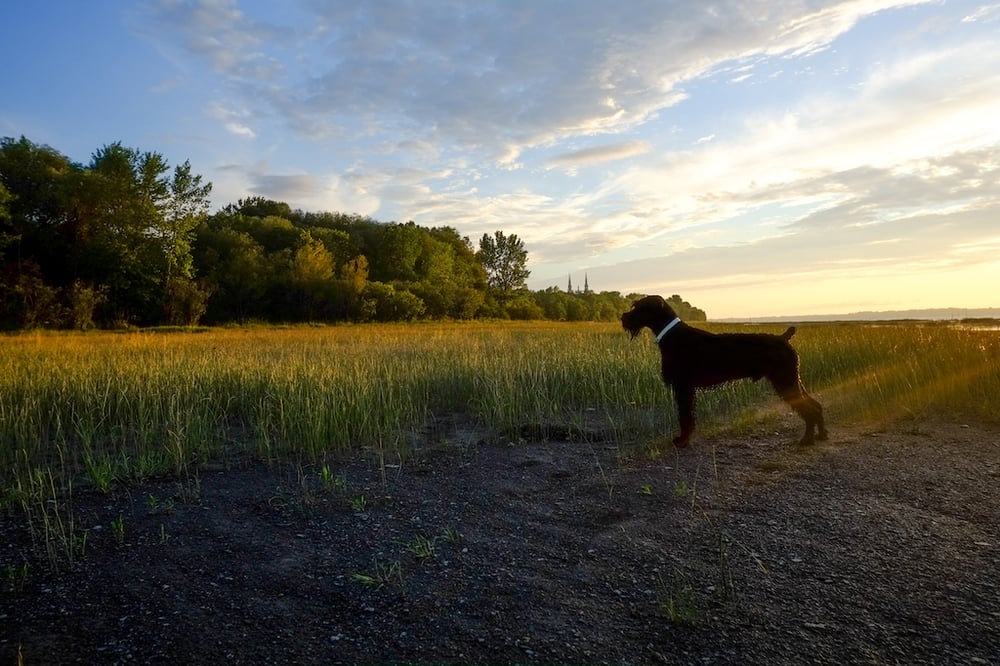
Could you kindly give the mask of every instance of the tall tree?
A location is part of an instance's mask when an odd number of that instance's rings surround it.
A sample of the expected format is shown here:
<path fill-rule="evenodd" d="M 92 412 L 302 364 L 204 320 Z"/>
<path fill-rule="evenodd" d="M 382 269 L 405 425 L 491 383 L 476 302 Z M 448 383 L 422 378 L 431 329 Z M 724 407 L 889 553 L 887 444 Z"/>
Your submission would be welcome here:
<path fill-rule="evenodd" d="M 157 323 L 162 317 L 166 262 L 160 237 L 163 226 L 165 204 L 169 199 L 169 183 L 165 175 L 169 168 L 162 156 L 157 153 L 140 151 L 114 143 L 97 150 L 91 159 L 89 183 L 86 190 L 91 200 L 87 207 L 93 216 L 82 259 L 85 279 L 108 285 L 107 316 L 115 324 Z"/>
<path fill-rule="evenodd" d="M 41 326 L 58 326 L 61 322 L 61 305 L 58 300 L 59 287 L 66 284 L 70 271 L 73 249 L 67 238 L 66 229 L 70 219 L 68 201 L 69 185 L 80 168 L 48 146 L 37 146 L 22 136 L 19 141 L 5 136 L 0 142 L 0 198 L 5 198 L 0 215 L 0 325 L 6 328 Z"/>
<path fill-rule="evenodd" d="M 290 261 L 288 272 L 288 290 L 285 297 L 290 301 L 293 317 L 307 321 L 320 320 L 328 317 L 331 309 L 334 292 L 334 258 L 320 241 L 314 240 L 310 236 L 305 244 L 296 250 Z"/>
<path fill-rule="evenodd" d="M 157 232 L 163 245 L 163 251 L 166 261 L 164 285 L 164 311 L 170 324 L 195 325 L 207 309 L 208 294 L 203 287 L 195 282 L 192 249 L 195 230 L 207 216 L 211 183 L 202 184 L 200 175 L 192 174 L 189 160 L 176 167 L 169 182 L 169 195 L 164 208 L 161 225 Z"/>
<path fill-rule="evenodd" d="M 507 236 L 499 229 L 492 237 L 485 233 L 481 239 L 477 255 L 486 272 L 488 284 L 497 291 L 501 299 L 505 301 L 517 290 L 525 288 L 525 283 L 531 272 L 526 268 L 527 252 L 524 248 L 524 244 L 515 233 Z"/>
<path fill-rule="evenodd" d="M 212 183 L 202 184 L 202 176 L 191 172 L 190 162 L 186 161 L 181 165 L 176 166 L 169 184 L 169 195 L 166 205 L 160 232 L 167 261 L 167 275 L 168 281 L 171 277 L 192 278 L 193 274 L 191 247 L 195 230 L 207 217 L 210 195 L 212 188 Z"/>
<path fill-rule="evenodd" d="M 403 281 L 411 281 L 416 279 L 416 265 L 421 253 L 421 237 L 427 232 L 417 227 L 412 221 L 405 224 L 394 223 L 377 227 L 378 234 L 375 244 L 369 250 L 368 256 L 370 263 L 371 280 L 389 282 L 398 280 Z"/>
<path fill-rule="evenodd" d="M 335 314 L 340 318 L 360 320 L 365 318 L 365 303 L 362 299 L 362 295 L 368 282 L 369 271 L 367 258 L 363 255 L 359 255 L 343 263 L 340 268 L 339 278 L 335 283 L 336 287 L 335 298 Z"/>
<path fill-rule="evenodd" d="M 7 249 L 0 248 L 0 254 L 7 272 L 20 273 L 23 260 L 33 260 L 41 269 L 48 281 L 58 281 L 64 277 L 69 249 L 65 244 L 65 226 L 70 219 L 69 200 L 70 184 L 79 170 L 67 158 L 48 146 L 39 146 L 22 137 L 18 141 L 5 136 L 0 142 L 0 186 L 7 191 L 6 217 L 0 221 L 0 236 L 8 241 Z"/>

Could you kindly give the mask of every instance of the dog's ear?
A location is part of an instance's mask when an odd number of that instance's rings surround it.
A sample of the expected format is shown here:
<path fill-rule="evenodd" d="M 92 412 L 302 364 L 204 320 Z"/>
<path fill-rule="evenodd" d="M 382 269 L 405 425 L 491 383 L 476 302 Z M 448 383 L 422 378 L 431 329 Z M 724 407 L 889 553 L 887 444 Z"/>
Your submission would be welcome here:
<path fill-rule="evenodd" d="M 647 295 L 633 302 L 633 309 L 649 309 L 658 308 L 662 309 L 668 307 L 665 299 L 658 295 Z"/>

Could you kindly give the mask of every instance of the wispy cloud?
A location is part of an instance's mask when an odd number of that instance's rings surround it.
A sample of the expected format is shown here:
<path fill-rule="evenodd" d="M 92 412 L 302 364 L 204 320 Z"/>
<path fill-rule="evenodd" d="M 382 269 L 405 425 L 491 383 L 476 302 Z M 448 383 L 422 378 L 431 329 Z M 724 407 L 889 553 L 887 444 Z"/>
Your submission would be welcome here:
<path fill-rule="evenodd" d="M 229 108 L 218 102 L 213 102 L 207 109 L 208 114 L 222 123 L 227 132 L 234 135 L 251 139 L 256 137 L 256 133 L 247 125 L 243 121 L 250 118 L 251 114 L 245 110 L 237 110 Z"/>
<path fill-rule="evenodd" d="M 446 3 L 396 4 L 387 12 L 362 2 L 307 3 L 305 22 L 285 26 L 251 19 L 232 2 L 164 0 L 158 4 L 157 19 L 178 32 L 188 48 L 245 91 L 261 113 L 281 112 L 295 130 L 330 133 L 330 122 L 345 127 L 355 118 L 377 113 L 376 132 L 406 126 L 423 140 L 454 141 L 466 149 L 487 150 L 507 165 L 526 150 L 569 137 L 623 132 L 687 98 L 680 86 L 726 63 L 756 55 L 791 56 L 823 49 L 863 17 L 890 7 L 917 4 L 909 0 L 841 3 L 810 11 L 797 2 L 778 2 L 752 9 L 737 0 L 714 5 L 664 3 L 643 7 L 642 12 L 624 12 L 604 2 L 580 0 L 512 6 L 499 0 L 455 7 Z M 295 58 L 279 59 L 274 53 L 287 48 Z"/>
<path fill-rule="evenodd" d="M 624 159 L 648 153 L 652 148 L 651 143 L 644 141 L 628 141 L 620 143 L 591 147 L 560 154 L 551 158 L 547 161 L 550 166 L 574 169 L 584 166 L 589 166 L 606 162 Z"/>
<path fill-rule="evenodd" d="M 162 25 L 170 26 L 177 30 L 184 40 L 184 45 L 193 53 L 207 60 L 216 70 L 233 80 L 258 83 L 265 80 L 272 80 L 283 72 L 284 68 L 279 60 L 267 54 L 266 49 L 292 36 L 290 31 L 276 24 L 252 20 L 238 7 L 235 0 L 159 0 L 150 4 L 153 18 Z"/>
<path fill-rule="evenodd" d="M 1000 20 L 1000 3 L 984 5 L 979 7 L 971 13 L 962 18 L 962 23 L 970 23 L 982 21 L 993 21 Z"/>

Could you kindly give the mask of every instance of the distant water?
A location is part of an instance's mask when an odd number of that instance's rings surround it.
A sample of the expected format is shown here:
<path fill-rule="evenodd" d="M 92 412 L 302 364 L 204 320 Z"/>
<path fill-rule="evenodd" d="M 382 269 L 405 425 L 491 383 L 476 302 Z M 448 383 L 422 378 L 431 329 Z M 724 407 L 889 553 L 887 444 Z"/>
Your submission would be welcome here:
<path fill-rule="evenodd" d="M 806 315 L 792 315 L 740 318 L 709 319 L 709 321 L 724 323 L 776 323 L 799 322 L 831 322 L 840 321 L 849 322 L 910 320 L 929 321 L 997 320 L 1000 324 L 1000 308 L 982 308 L 974 309 L 952 308 L 940 308 L 936 309 L 919 309 L 899 311 L 870 311 L 842 314 Z M 980 324 L 989 327 L 991 323 L 987 321 Z M 978 321 L 974 325 L 980 325 Z"/>

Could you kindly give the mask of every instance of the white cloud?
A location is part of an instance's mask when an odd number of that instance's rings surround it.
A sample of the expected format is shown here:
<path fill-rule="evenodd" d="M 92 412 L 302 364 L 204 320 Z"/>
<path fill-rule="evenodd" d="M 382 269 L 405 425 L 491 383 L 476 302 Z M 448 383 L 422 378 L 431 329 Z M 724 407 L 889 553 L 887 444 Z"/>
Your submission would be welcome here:
<path fill-rule="evenodd" d="M 253 130 L 246 126 L 233 122 L 227 122 L 224 126 L 227 131 L 235 135 L 250 138 L 255 138 L 256 136 Z"/>
<path fill-rule="evenodd" d="M 648 153 L 651 149 L 650 143 L 645 141 L 629 141 L 619 143 L 590 147 L 554 156 L 547 161 L 550 166 L 574 169 L 584 166 L 589 166 L 605 162 L 624 159 Z"/>
<path fill-rule="evenodd" d="M 888 9 L 924 4 L 933 0 L 849 0 L 845 2 L 832 2 L 813 11 L 806 11 L 799 13 L 789 12 L 770 37 L 770 43 L 761 51 L 769 55 L 779 55 L 794 57 L 812 54 L 825 49 L 839 36 L 845 33 L 855 26 L 859 20 Z"/>
<path fill-rule="evenodd" d="M 208 106 L 207 112 L 210 116 L 220 121 L 227 132 L 234 135 L 247 138 L 256 138 L 256 133 L 247 125 L 242 122 L 250 117 L 250 113 L 245 110 L 236 110 L 229 108 L 218 102 L 214 102 Z"/>

